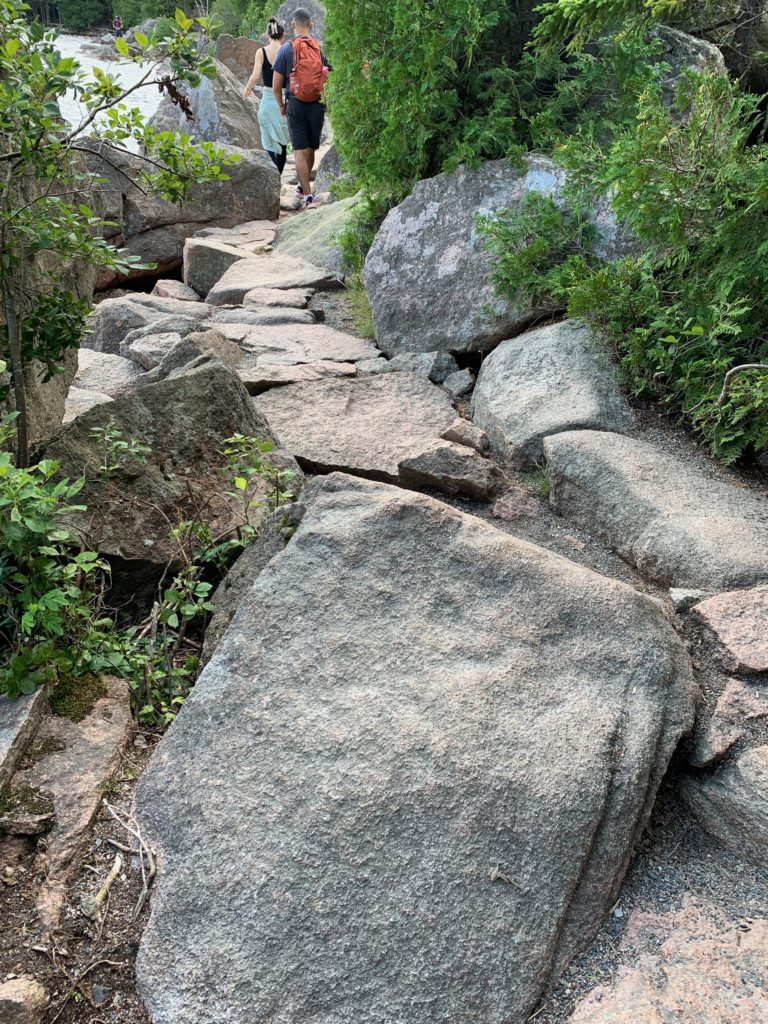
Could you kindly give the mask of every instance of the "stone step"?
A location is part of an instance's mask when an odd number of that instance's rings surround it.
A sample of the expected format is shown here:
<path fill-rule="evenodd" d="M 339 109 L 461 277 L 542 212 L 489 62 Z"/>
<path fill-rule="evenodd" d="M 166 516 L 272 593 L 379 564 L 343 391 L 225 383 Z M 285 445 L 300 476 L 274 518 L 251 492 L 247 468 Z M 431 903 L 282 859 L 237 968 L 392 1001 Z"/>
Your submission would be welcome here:
<path fill-rule="evenodd" d="M 218 323 L 215 329 L 240 346 L 245 354 L 256 361 L 272 364 L 279 363 L 287 365 L 316 362 L 325 360 L 352 363 L 369 358 L 377 351 L 371 342 L 321 324 L 275 324 L 271 326 L 261 326 L 245 323 Z M 271 312 L 290 314 L 298 311 L 278 309 Z"/>
<path fill-rule="evenodd" d="M 656 601 L 427 497 L 335 473 L 309 483 L 304 516 L 291 540 L 253 581 L 205 671 L 137 787 L 135 811 L 144 835 L 158 852 L 160 870 L 137 964 L 137 981 L 153 1024 L 186 1024 L 200 1019 L 201 992 L 207 1018 L 247 1024 L 278 1016 L 286 1024 L 323 1020 L 441 1024 L 447 1021 L 523 1022 L 572 955 L 587 945 L 612 905 L 670 757 L 692 719 L 695 690 L 685 650 Z M 387 383 L 408 378 L 394 373 L 370 380 Z"/>
<path fill-rule="evenodd" d="M 279 388 L 266 392 L 255 400 L 258 410 L 263 414 L 282 445 L 295 456 L 302 467 L 315 472 L 343 471 L 373 479 L 397 483 L 401 461 L 423 454 L 455 420 L 455 412 L 446 393 L 427 380 L 409 373 L 399 372 L 352 379 L 329 379 Z"/>
<path fill-rule="evenodd" d="M 341 287 L 341 283 L 336 275 L 325 268 L 317 267 L 303 259 L 293 256 L 282 256 L 277 252 L 267 255 L 239 260 L 228 269 L 207 294 L 207 302 L 214 305 L 241 304 L 247 293 L 256 288 L 278 288 L 282 289 L 315 288 L 324 289 Z"/>
<path fill-rule="evenodd" d="M 714 465 L 709 475 L 645 442 L 613 433 L 582 430 L 556 434 L 543 440 L 551 487 L 550 500 L 555 510 L 598 537 L 647 576 L 666 585 L 717 590 L 746 587 L 768 580 L 768 498 L 725 479 Z"/>

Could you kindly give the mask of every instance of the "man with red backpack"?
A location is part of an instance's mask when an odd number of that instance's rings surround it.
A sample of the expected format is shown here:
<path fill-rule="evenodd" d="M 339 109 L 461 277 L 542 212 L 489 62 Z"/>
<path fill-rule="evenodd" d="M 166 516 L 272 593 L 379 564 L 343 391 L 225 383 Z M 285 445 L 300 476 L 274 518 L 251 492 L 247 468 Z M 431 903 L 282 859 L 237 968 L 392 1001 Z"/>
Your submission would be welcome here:
<path fill-rule="evenodd" d="M 273 64 L 273 90 L 281 112 L 286 114 L 299 182 L 297 193 L 304 196 L 304 207 L 310 207 L 313 202 L 310 178 L 323 127 L 325 111 L 322 95 L 330 66 L 325 59 L 319 43 L 311 36 L 312 26 L 310 13 L 301 7 L 294 11 L 292 23 L 294 38 L 280 48 Z"/>

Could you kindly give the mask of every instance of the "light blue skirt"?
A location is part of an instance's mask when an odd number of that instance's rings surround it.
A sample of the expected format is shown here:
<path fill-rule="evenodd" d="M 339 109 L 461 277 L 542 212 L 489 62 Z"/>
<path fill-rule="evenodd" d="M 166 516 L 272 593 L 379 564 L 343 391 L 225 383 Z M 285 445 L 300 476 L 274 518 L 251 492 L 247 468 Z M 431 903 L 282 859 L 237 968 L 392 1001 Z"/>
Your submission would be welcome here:
<path fill-rule="evenodd" d="M 289 145 L 289 138 L 286 118 L 281 115 L 274 94 L 271 89 L 265 89 L 258 110 L 258 119 L 260 127 L 262 147 L 266 150 L 276 153 L 280 153 L 283 146 Z"/>

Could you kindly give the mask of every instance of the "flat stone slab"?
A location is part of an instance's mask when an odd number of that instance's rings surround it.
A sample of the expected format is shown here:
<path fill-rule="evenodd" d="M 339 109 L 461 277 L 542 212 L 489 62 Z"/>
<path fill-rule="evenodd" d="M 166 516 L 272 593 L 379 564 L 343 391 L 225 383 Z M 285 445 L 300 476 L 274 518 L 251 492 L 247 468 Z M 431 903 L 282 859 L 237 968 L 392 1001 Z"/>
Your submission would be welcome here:
<path fill-rule="evenodd" d="M 522 1024 L 571 956 L 587 944 L 610 909 L 675 744 L 691 722 L 694 689 L 685 651 L 656 601 L 423 495 L 338 474 L 310 482 L 305 515 L 289 543 L 252 582 L 209 664 L 137 785 L 135 812 L 144 835 L 158 852 L 159 872 L 137 962 L 137 984 L 153 1024 L 188 1024 L 205 1019 L 240 1024 L 271 1020 L 287 1024 L 390 1024 Z"/>
<path fill-rule="evenodd" d="M 310 382 L 327 378 L 354 377 L 356 373 L 354 364 L 324 360 L 315 362 L 290 365 L 266 363 L 245 358 L 235 366 L 237 371 L 250 394 L 257 395 L 271 388 L 290 384 Z"/>
<path fill-rule="evenodd" d="M 245 353 L 265 363 L 289 365 L 322 361 L 345 362 L 353 363 L 371 357 L 376 350 L 372 342 L 336 330 L 322 324 L 279 324 L 264 326 L 225 323 L 216 325 L 216 329 L 227 338 L 239 344 Z"/>
<path fill-rule="evenodd" d="M 503 464 L 518 468 L 542 461 L 543 438 L 551 434 L 579 428 L 624 432 L 631 426 L 633 419 L 631 411 L 619 389 L 615 372 L 604 347 L 600 346 L 589 328 L 569 320 L 540 328 L 503 342 L 483 361 L 472 399 L 471 418 L 489 435 L 495 455 Z"/>
<path fill-rule="evenodd" d="M 80 389 L 76 387 L 69 387 L 65 401 L 65 408 L 62 423 L 66 424 L 98 405 L 113 402 L 112 396 L 89 389 Z"/>
<path fill-rule="evenodd" d="M 704 779 L 686 778 L 679 783 L 679 791 L 703 828 L 741 858 L 764 869 L 768 868 L 768 745 L 744 750 L 735 760 L 728 762 Z"/>
<path fill-rule="evenodd" d="M 693 608 L 693 614 L 715 634 L 723 649 L 723 659 L 729 671 L 752 673 L 768 672 L 768 587 L 759 587 L 748 590 L 722 593 L 701 602 Z"/>
<path fill-rule="evenodd" d="M 217 311 L 210 319 L 209 323 L 213 325 L 224 324 L 244 324 L 254 326 L 270 326 L 280 324 L 316 324 L 317 320 L 312 310 L 289 307 L 269 306 L 260 308 L 252 306 L 248 308 L 228 308 Z"/>
<path fill-rule="evenodd" d="M 47 705 L 47 693 L 45 688 L 40 688 L 32 694 L 21 696 L 11 701 L 5 694 L 0 695 L 0 797 L 4 790 L 28 744 L 37 730 Z"/>
<path fill-rule="evenodd" d="M 90 390 L 113 396 L 125 386 L 133 383 L 142 373 L 141 368 L 132 360 L 118 355 L 99 352 L 81 347 L 78 353 L 78 369 L 72 387 L 84 390 Z"/>
<path fill-rule="evenodd" d="M 340 281 L 332 272 L 294 256 L 280 256 L 277 252 L 261 256 L 239 260 L 232 265 L 209 291 L 206 302 L 213 305 L 241 304 L 246 294 L 256 288 L 283 289 L 311 288 L 322 289 L 340 287 Z"/>
<path fill-rule="evenodd" d="M 446 393 L 426 380 L 408 373 L 394 373 L 348 380 L 330 379 L 280 388 L 264 393 L 255 400 L 259 412 L 263 414 L 282 445 L 295 456 L 301 466 L 320 473 L 341 470 L 372 479 L 398 482 L 399 465 L 404 459 L 421 454 L 454 420 L 455 414 Z"/>
<path fill-rule="evenodd" d="M 401 461 L 399 465 L 399 481 L 402 486 L 414 489 L 435 489 L 452 496 L 460 496 L 481 500 L 489 500 L 500 488 L 503 482 L 503 476 L 496 465 L 473 448 L 442 439 L 434 441 L 423 453 Z"/>
<path fill-rule="evenodd" d="M 626 960 L 610 983 L 598 987 L 581 1000 L 568 1020 L 569 1024 L 757 1024 L 768 1019 L 768 961 L 764 953 L 768 947 L 768 919 L 751 919 L 747 928 L 733 926 L 717 907 L 687 894 L 683 897 L 681 908 L 659 913 L 633 911 L 622 936 L 620 950 Z"/>
<path fill-rule="evenodd" d="M 768 581 L 768 499 L 724 480 L 713 465 L 711 477 L 691 468 L 689 464 L 644 442 L 612 433 L 583 430 L 557 434 L 544 439 L 544 449 L 551 484 L 550 501 L 557 511 L 601 539 L 649 577 L 667 585 L 715 590 L 745 587 Z"/>
<path fill-rule="evenodd" d="M 283 289 L 275 288 L 255 288 L 245 294 L 242 303 L 243 307 L 248 308 L 252 306 L 257 307 L 284 306 L 282 307 L 307 308 L 310 299 L 314 293 L 314 289 L 308 288 Z"/>

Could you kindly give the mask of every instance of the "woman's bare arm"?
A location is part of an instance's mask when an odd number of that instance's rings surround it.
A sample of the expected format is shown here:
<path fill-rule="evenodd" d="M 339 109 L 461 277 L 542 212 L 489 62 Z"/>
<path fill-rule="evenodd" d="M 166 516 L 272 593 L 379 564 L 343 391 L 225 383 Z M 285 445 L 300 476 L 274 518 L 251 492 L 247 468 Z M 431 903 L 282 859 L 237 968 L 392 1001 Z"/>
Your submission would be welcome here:
<path fill-rule="evenodd" d="M 246 85 L 244 92 L 245 97 L 249 97 L 255 85 L 261 80 L 263 61 L 263 49 L 259 48 L 257 52 L 252 73 Z"/>

